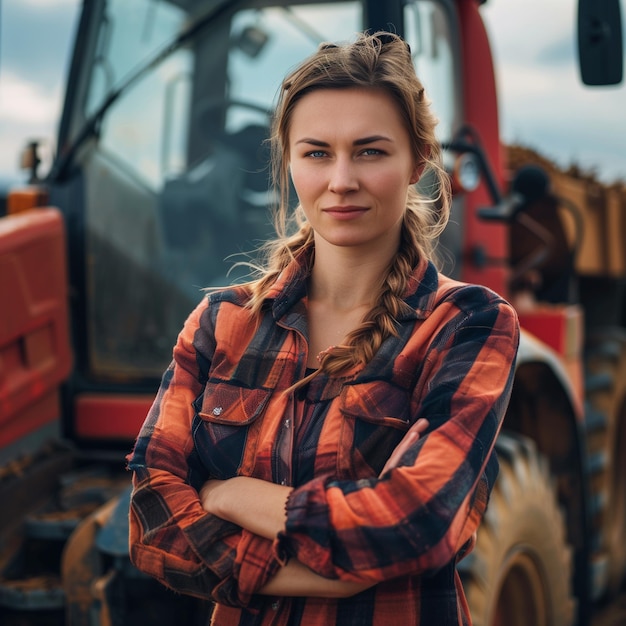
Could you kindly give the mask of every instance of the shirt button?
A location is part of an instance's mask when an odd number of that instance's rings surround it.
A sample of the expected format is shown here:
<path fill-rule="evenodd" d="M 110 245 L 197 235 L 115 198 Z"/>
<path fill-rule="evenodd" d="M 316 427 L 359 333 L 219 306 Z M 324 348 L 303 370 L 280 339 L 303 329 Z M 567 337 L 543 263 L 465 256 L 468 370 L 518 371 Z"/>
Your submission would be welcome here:
<path fill-rule="evenodd" d="M 214 416 L 220 416 L 223 411 L 223 407 L 219 406 L 213 408 L 212 412 Z"/>
<path fill-rule="evenodd" d="M 278 601 L 274 601 L 271 606 L 274 611 L 278 611 L 278 610 L 280 606 L 280 602 Z"/>
<path fill-rule="evenodd" d="M 284 486 L 285 484 L 286 486 L 286 479 L 283 478 L 280 482 L 280 484 Z"/>
<path fill-rule="evenodd" d="M 290 425 L 290 420 L 288 419 L 286 419 L 284 423 L 285 428 L 288 429 L 289 429 Z"/>

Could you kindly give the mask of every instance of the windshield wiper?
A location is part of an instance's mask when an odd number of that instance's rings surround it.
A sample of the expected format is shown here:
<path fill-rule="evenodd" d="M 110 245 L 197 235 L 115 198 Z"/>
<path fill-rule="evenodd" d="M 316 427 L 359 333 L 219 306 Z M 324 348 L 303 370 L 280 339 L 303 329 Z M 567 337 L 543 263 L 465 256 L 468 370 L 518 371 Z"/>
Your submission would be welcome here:
<path fill-rule="evenodd" d="M 75 138 L 56 160 L 46 178 L 47 182 L 62 180 L 80 147 L 90 138 L 99 134 L 100 125 L 107 111 L 127 89 L 180 48 L 191 39 L 210 22 L 219 17 L 227 8 L 231 9 L 233 4 L 228 0 L 219 0 L 205 13 L 192 22 L 171 41 L 159 50 L 143 64 L 133 72 L 116 88 L 111 91 L 98 108 L 86 121 L 77 134 Z"/>

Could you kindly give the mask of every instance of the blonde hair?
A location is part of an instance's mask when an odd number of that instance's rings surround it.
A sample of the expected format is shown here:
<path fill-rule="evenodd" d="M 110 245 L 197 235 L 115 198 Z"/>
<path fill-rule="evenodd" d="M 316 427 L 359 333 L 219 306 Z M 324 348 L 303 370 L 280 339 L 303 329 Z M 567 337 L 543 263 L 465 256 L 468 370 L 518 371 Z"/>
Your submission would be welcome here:
<path fill-rule="evenodd" d="M 324 352 L 320 361 L 320 369 L 330 375 L 339 374 L 358 364 L 369 362 L 385 339 L 391 335 L 397 335 L 396 320 L 408 306 L 402 299 L 413 269 L 422 257 L 434 260 L 436 240 L 448 221 L 450 197 L 449 180 L 441 164 L 441 150 L 435 134 L 437 120 L 431 110 L 422 85 L 415 73 L 408 45 L 399 37 L 391 33 L 380 32 L 373 34 L 362 34 L 352 43 L 339 45 L 324 44 L 285 78 L 280 91 L 271 134 L 272 172 L 279 202 L 275 212 L 275 226 L 278 237 L 264 246 L 266 261 L 259 278 L 250 284 L 251 296 L 249 307 L 259 314 L 264 299 L 282 270 L 292 261 L 308 251 L 312 261 L 314 244 L 313 231 L 299 205 L 290 216 L 289 139 L 290 125 L 294 109 L 301 98 L 314 90 L 358 88 L 375 89 L 388 94 L 396 104 L 409 136 L 415 162 L 433 174 L 437 191 L 435 199 L 421 196 L 414 186 L 409 189 L 407 205 L 403 220 L 399 250 L 381 284 L 376 306 L 367 313 L 361 324 L 346 337 L 345 343 Z"/>

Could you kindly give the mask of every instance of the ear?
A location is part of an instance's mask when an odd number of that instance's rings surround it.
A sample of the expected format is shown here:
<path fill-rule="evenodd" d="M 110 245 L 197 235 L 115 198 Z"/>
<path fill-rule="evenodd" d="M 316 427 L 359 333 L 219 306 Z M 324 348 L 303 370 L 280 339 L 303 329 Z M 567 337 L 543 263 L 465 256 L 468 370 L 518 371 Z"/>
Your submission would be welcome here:
<path fill-rule="evenodd" d="M 422 161 L 422 163 L 415 167 L 413 171 L 412 175 L 410 179 L 410 184 L 412 185 L 417 183 L 421 177 L 425 167 L 426 163 Z"/>
<path fill-rule="evenodd" d="M 416 184 L 422 176 L 424 170 L 428 159 L 430 155 L 430 147 L 424 147 L 421 153 L 413 171 L 412 175 L 410 179 L 410 184 Z"/>

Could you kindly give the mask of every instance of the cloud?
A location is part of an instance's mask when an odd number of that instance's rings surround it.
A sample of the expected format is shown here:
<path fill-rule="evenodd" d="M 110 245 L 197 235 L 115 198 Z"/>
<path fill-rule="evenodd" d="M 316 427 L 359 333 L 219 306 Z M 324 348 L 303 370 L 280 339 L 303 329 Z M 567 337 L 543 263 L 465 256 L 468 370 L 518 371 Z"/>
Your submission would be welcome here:
<path fill-rule="evenodd" d="M 21 0 L 21 4 L 33 8 L 42 8 L 46 9 L 51 8 L 56 8 L 66 6 L 71 7 L 75 7 L 77 4 L 77 0 Z"/>
<path fill-rule="evenodd" d="M 60 109 L 60 90 L 52 91 L 8 73 L 3 73 L 0 85 L 0 133 L 2 149 L 0 151 L 0 170 L 5 178 L 15 179 L 24 178 L 20 175 L 19 162 L 20 154 L 28 141 L 37 140 L 41 142 L 41 153 L 44 171 L 50 166 L 55 142 L 55 131 Z"/>
<path fill-rule="evenodd" d="M 64 73 L 69 61 L 68 54 L 72 42 L 77 21 L 79 4 L 76 0 L 21 0 L 2 3 L 2 12 L 0 24 L 0 82 L 6 72 L 29 77 L 31 81 L 52 87 Z"/>
<path fill-rule="evenodd" d="M 570 0 L 510 0 L 506 2 L 485 4 L 482 8 L 493 49 L 498 87 L 501 132 L 506 143 L 521 143 L 535 149 L 564 167 L 573 163 L 597 173 L 600 178 L 609 182 L 619 178 L 626 178 L 626 153 L 623 149 L 623 138 L 626 133 L 626 123 L 623 112 L 626 108 L 626 86 L 589 88 L 582 85 L 577 64 L 575 3 Z"/>
<path fill-rule="evenodd" d="M 77 0 L 17 0 L 2 3 L 0 28 L 0 176 L 13 181 L 26 179 L 19 169 L 19 156 L 27 142 L 33 140 L 42 140 L 43 172 L 49 167 L 56 140 L 56 132 L 61 105 L 65 70 L 69 61 L 68 55 L 81 3 Z"/>
<path fill-rule="evenodd" d="M 51 106 L 51 102 L 58 102 L 60 98 L 60 89 L 54 90 L 47 89 L 41 85 L 23 79 L 6 71 L 2 76 L 2 80 L 0 84 L 0 120 L 6 124 L 20 124 L 49 125 L 53 124 L 59 114 L 58 107 Z"/>
<path fill-rule="evenodd" d="M 528 63 L 533 63 L 546 56 L 546 50 L 563 48 L 573 50 L 573 43 L 575 35 L 575 9 L 573 0 L 518 0 L 508 0 L 504 2 L 487 2 L 481 9 L 495 54 L 497 64 L 506 63 L 522 60 Z"/>
<path fill-rule="evenodd" d="M 544 66 L 563 66 L 571 64 L 576 54 L 576 48 L 574 38 L 568 35 L 567 37 L 560 38 L 538 50 L 535 59 L 538 64 Z"/>

